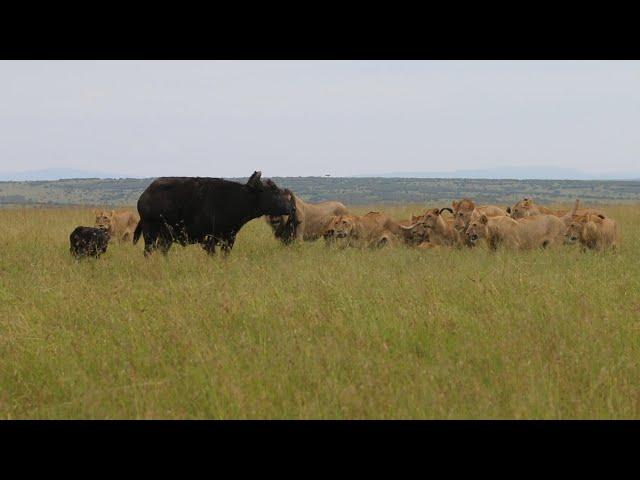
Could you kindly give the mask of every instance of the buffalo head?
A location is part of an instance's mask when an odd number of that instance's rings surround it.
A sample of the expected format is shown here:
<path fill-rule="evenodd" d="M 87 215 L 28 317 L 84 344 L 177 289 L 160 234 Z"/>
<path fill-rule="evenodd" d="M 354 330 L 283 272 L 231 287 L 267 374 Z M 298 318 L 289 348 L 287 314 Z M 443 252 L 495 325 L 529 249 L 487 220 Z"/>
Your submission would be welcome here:
<path fill-rule="evenodd" d="M 246 185 L 250 192 L 255 195 L 258 208 L 265 215 L 277 216 L 280 215 L 290 215 L 292 208 L 292 199 L 271 180 L 261 181 L 261 172 L 255 171 L 249 179 Z"/>

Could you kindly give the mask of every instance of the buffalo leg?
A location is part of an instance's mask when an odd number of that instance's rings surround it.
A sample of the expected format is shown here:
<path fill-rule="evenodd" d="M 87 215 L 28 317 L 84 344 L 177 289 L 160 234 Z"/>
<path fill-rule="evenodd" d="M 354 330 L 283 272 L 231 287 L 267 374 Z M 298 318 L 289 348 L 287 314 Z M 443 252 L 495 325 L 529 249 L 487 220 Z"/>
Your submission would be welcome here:
<path fill-rule="evenodd" d="M 144 256 L 147 257 L 152 254 L 157 247 L 158 236 L 159 234 L 159 228 L 155 225 L 146 223 L 143 227 L 143 236 L 145 244 L 144 251 Z"/>
<path fill-rule="evenodd" d="M 215 255 L 215 248 L 216 242 L 213 236 L 206 236 L 202 243 L 202 247 L 208 255 L 212 256 Z"/>
<path fill-rule="evenodd" d="M 170 249 L 172 244 L 171 240 L 168 239 L 164 237 L 160 237 L 158 240 L 158 247 L 161 253 L 166 256 L 168 253 Z"/>
<path fill-rule="evenodd" d="M 235 233 L 234 235 L 233 233 L 228 236 L 222 239 L 221 244 L 221 249 L 225 257 L 230 253 L 232 249 L 235 242 Z"/>
<path fill-rule="evenodd" d="M 158 247 L 161 253 L 166 256 L 171 247 L 173 240 L 173 233 L 170 227 L 165 223 L 160 229 L 158 240 Z"/>
<path fill-rule="evenodd" d="M 225 257 L 229 255 L 233 247 L 233 242 L 229 243 L 230 242 L 225 242 L 221 243 L 221 250 L 224 256 Z"/>
<path fill-rule="evenodd" d="M 151 243 L 148 243 L 150 244 L 145 243 L 144 254 L 145 257 L 147 257 L 151 255 L 155 249 L 155 245 Z"/>

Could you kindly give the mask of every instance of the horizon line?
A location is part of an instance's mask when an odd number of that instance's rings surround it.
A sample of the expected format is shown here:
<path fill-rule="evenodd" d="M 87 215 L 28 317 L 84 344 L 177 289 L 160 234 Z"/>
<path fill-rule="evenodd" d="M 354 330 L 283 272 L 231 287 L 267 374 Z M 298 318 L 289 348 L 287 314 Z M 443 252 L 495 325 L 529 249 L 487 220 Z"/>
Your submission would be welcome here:
<path fill-rule="evenodd" d="M 383 175 L 328 175 L 291 175 L 290 176 L 280 175 L 265 176 L 265 178 L 304 178 L 327 179 L 333 178 L 362 180 L 373 179 L 424 180 L 474 180 L 513 181 L 573 181 L 594 182 L 617 181 L 640 181 L 640 175 L 636 178 L 570 178 L 549 177 L 545 178 L 535 177 L 523 177 L 519 178 L 511 177 L 481 177 L 415 176 Z M 233 179 L 241 179 L 248 178 L 248 176 L 221 176 L 217 177 L 194 175 L 161 175 L 157 176 L 128 176 L 72 177 L 40 179 L 0 179 L 0 183 L 21 183 L 52 182 L 70 180 L 143 180 L 167 177 L 191 177 L 210 178 Z"/>

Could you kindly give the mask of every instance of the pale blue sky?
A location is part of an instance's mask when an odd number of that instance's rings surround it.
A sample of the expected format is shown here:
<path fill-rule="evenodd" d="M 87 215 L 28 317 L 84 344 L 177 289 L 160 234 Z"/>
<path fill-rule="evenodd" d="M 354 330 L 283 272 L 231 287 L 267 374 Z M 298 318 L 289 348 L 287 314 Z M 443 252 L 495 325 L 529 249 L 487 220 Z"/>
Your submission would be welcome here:
<path fill-rule="evenodd" d="M 347 175 L 488 168 L 498 166 L 551 165 L 593 172 L 640 171 L 640 62 L 528 61 L 303 61 L 1 61 L 0 66 L 0 171 L 70 168 L 140 176 L 180 175 L 245 176 L 259 168 L 266 176 Z"/>

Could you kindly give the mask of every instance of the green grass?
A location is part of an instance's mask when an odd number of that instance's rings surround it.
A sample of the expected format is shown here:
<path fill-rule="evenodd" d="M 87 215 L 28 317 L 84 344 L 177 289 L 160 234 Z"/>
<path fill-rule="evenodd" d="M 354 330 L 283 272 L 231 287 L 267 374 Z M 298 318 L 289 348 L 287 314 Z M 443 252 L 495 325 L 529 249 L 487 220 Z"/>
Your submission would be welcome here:
<path fill-rule="evenodd" d="M 91 209 L 0 209 L 0 418 L 640 418 L 640 209 L 636 206 L 613 206 L 605 209 L 621 223 L 622 242 L 619 254 L 580 253 L 577 248 L 564 247 L 551 252 L 490 252 L 484 249 L 423 251 L 403 248 L 377 251 L 327 250 L 321 242 L 286 248 L 277 243 L 261 218 L 242 229 L 230 258 L 210 258 L 198 247 L 174 247 L 166 258 L 159 255 L 144 260 L 141 245 L 111 245 L 101 260 L 76 262 L 68 254 L 68 236 L 75 226 L 93 224 Z M 417 205 L 386 210 L 398 219 L 423 210 Z"/>

